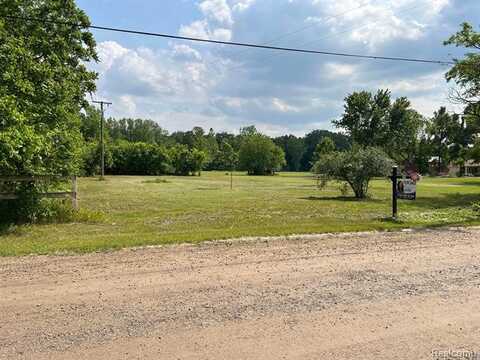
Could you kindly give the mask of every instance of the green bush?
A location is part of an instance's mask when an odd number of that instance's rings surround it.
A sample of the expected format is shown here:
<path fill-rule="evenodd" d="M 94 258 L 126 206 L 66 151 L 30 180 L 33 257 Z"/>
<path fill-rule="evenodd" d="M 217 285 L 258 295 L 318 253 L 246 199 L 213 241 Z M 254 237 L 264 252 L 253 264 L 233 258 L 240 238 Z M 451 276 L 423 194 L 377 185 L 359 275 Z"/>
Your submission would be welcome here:
<path fill-rule="evenodd" d="M 326 185 L 329 180 L 336 180 L 346 182 L 352 189 L 356 198 L 362 199 L 368 196 L 369 182 L 375 177 L 380 177 L 387 176 L 391 170 L 393 162 L 384 152 L 376 148 L 369 147 L 365 148 L 355 147 L 350 150 L 343 152 L 333 152 L 328 154 L 324 154 L 315 164 L 312 170 L 317 174 L 319 174 L 322 181 L 322 185 Z"/>
<path fill-rule="evenodd" d="M 161 175 L 171 173 L 171 165 L 169 152 L 164 146 L 144 143 L 136 143 L 122 142 L 111 147 L 112 162 L 108 169 L 108 174 L 119 175 Z"/>
<path fill-rule="evenodd" d="M 239 151 L 239 163 L 240 169 L 247 171 L 249 175 L 262 175 L 273 174 L 281 169 L 286 163 L 284 151 L 274 143 L 271 139 L 264 135 L 257 133 L 248 135 L 244 138 Z"/>
<path fill-rule="evenodd" d="M 95 142 L 89 142 L 84 146 L 82 154 L 82 165 L 81 169 L 84 176 L 93 176 L 97 175 L 101 173 L 101 147 L 99 143 Z M 113 159 L 111 151 L 110 146 L 105 146 L 105 154 L 104 156 L 105 166 L 107 169 L 113 166 Z"/>
<path fill-rule="evenodd" d="M 184 145 L 177 145 L 169 149 L 171 163 L 172 167 L 175 174 L 184 176 L 191 175 L 200 174 L 201 171 L 207 160 L 207 155 L 204 151 L 196 149 L 195 148 L 191 149 Z"/>

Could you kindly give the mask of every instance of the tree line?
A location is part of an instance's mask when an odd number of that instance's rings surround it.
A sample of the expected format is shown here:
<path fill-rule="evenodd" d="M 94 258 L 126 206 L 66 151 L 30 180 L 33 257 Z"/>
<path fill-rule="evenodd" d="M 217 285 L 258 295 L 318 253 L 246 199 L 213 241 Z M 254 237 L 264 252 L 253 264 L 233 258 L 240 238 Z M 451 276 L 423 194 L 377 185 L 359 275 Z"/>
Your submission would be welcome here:
<path fill-rule="evenodd" d="M 177 131 L 170 134 L 153 120 L 124 118 L 120 119 L 108 118 L 105 123 L 106 163 L 107 173 L 116 174 L 158 175 L 163 174 L 190 175 L 198 174 L 203 170 L 243 170 L 252 175 L 260 175 L 273 174 L 278 171 L 310 171 L 315 158 L 316 146 L 325 138 L 332 139 L 337 150 L 347 150 L 350 146 L 349 136 L 325 130 L 315 130 L 302 137 L 291 135 L 272 138 L 260 133 L 254 126 L 243 127 L 238 134 L 224 132 L 206 131 L 200 127 L 195 127 L 189 131 Z M 82 170 L 85 175 L 93 175 L 99 173 L 100 155 L 100 129 L 101 111 L 89 105 L 81 116 L 81 131 L 85 145 Z"/>

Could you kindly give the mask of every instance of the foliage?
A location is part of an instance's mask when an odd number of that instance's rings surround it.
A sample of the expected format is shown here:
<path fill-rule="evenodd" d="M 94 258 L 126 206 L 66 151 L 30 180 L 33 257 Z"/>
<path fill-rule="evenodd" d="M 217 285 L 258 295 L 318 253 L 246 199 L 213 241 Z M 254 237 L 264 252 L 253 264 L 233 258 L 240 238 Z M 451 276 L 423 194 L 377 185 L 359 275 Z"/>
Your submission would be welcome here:
<path fill-rule="evenodd" d="M 365 148 L 356 147 L 348 151 L 342 152 L 334 152 L 324 155 L 314 165 L 313 171 L 321 176 L 324 186 L 330 180 L 345 181 L 352 189 L 356 198 L 361 199 L 366 198 L 368 194 L 369 184 L 374 177 L 382 177 L 388 175 L 393 164 L 392 160 L 382 151 L 376 148 L 369 147 Z"/>
<path fill-rule="evenodd" d="M 220 145 L 214 160 L 210 165 L 213 169 L 218 170 L 235 170 L 238 164 L 238 154 L 233 147 L 228 141 L 224 140 Z"/>
<path fill-rule="evenodd" d="M 72 175 L 79 171 L 81 157 L 82 141 L 80 131 L 80 111 L 84 104 L 85 95 L 95 89 L 96 73 L 87 70 L 86 63 L 97 59 L 94 37 L 87 29 L 90 20 L 76 5 L 74 0 L 29 1 L 25 0 L 3 0 L 0 9 L 0 174 L 5 175 Z M 40 209 L 40 200 L 35 194 L 39 191 L 32 183 L 28 188 L 17 186 L 16 191 L 21 199 L 10 204 L 10 209 L 15 221 L 34 221 Z M 19 14 L 25 17 L 59 21 L 22 21 L 5 16 Z M 76 27 L 67 24 L 72 22 L 80 25 Z"/>
<path fill-rule="evenodd" d="M 455 59 L 455 64 L 446 74 L 446 78 L 448 82 L 454 81 L 457 86 L 452 92 L 451 96 L 454 101 L 464 104 L 466 107 L 464 112 L 467 129 L 470 129 L 470 134 L 478 134 L 480 127 L 480 52 L 480 33 L 475 31 L 471 25 L 467 23 L 463 23 L 460 31 L 450 37 L 444 44 L 447 45 L 454 45 L 458 47 L 463 47 L 477 51 L 467 53 L 463 59 Z M 473 145 L 472 149 L 466 149 L 464 145 L 463 152 L 466 156 L 478 161 L 480 152 L 480 141 L 472 139 L 468 145 Z"/>
<path fill-rule="evenodd" d="M 82 163 L 81 174 L 84 176 L 93 176 L 97 175 L 101 173 L 101 146 L 99 142 L 94 141 L 85 144 L 83 148 L 82 157 Z M 108 169 L 112 168 L 113 164 L 113 157 L 111 149 L 109 145 L 107 144 L 104 151 L 104 156 L 105 168 Z"/>
<path fill-rule="evenodd" d="M 284 136 L 275 138 L 274 140 L 275 144 L 282 148 L 285 153 L 285 157 L 286 163 L 285 170 L 290 171 L 300 171 L 301 167 L 301 161 L 303 156 L 305 152 L 305 144 L 303 138 L 299 138 L 293 135 L 286 135 Z"/>
<path fill-rule="evenodd" d="M 345 135 L 339 133 L 335 133 L 325 130 L 315 130 L 305 135 L 307 136 L 303 139 L 304 145 L 304 151 L 301 162 L 301 171 L 310 171 L 311 168 L 314 162 L 313 158 L 317 145 L 321 142 L 323 138 L 327 137 L 331 138 L 334 142 L 337 150 L 345 150 L 351 147 L 351 141 L 349 137 Z"/>
<path fill-rule="evenodd" d="M 458 162 L 463 163 L 466 159 L 466 151 L 471 140 L 472 134 L 468 134 L 469 130 L 463 125 L 458 114 L 449 114 L 445 107 L 441 107 L 434 115 L 427 124 L 426 131 L 428 141 L 430 145 L 430 155 L 436 158 L 439 172 L 444 171 L 451 162 Z"/>
<path fill-rule="evenodd" d="M 423 123 L 421 115 L 411 108 L 411 104 L 407 98 L 398 98 L 392 103 L 390 91 L 381 89 L 374 94 L 366 91 L 355 92 L 345 98 L 344 113 L 341 119 L 333 122 L 337 127 L 345 130 L 354 143 L 364 146 L 370 146 L 382 148 L 389 156 L 399 162 L 412 162 L 415 157 L 415 151 Z"/>
<path fill-rule="evenodd" d="M 285 165 L 285 155 L 282 149 L 274 144 L 272 140 L 266 136 L 258 133 L 247 133 L 249 134 L 244 136 L 239 153 L 239 163 L 240 169 L 247 171 L 249 175 L 262 175 L 273 174 Z"/>
<path fill-rule="evenodd" d="M 102 115 L 101 116 L 101 111 L 97 109 L 92 105 L 88 104 L 80 115 L 81 122 L 80 127 L 80 131 L 83 137 L 84 141 L 89 142 L 94 141 L 98 141 L 100 138 L 100 127 Z M 108 139 L 108 132 L 105 130 L 104 137 Z"/>
<path fill-rule="evenodd" d="M 462 23 L 462 29 L 445 41 L 443 45 L 454 45 L 458 47 L 463 47 L 478 51 L 475 53 L 471 52 L 466 54 L 464 59 L 459 60 L 455 60 L 455 65 L 447 72 L 446 77 L 447 81 L 454 81 L 458 87 L 454 97 L 457 100 L 465 104 L 478 104 L 480 101 L 480 53 L 477 52 L 480 50 L 480 33 L 474 31 L 473 26 L 467 23 Z"/>
<path fill-rule="evenodd" d="M 174 173 L 174 174 L 186 176 L 187 175 L 195 175 L 197 172 L 200 176 L 200 173 L 205 163 L 207 156 L 205 152 L 197 149 L 188 149 L 188 147 L 184 145 L 177 145 L 172 147 L 169 152 Z"/>
<path fill-rule="evenodd" d="M 329 154 L 335 151 L 336 149 L 335 143 L 333 141 L 330 137 L 326 137 L 322 139 L 322 140 L 316 147 L 314 155 L 313 154 L 313 159 L 314 163 L 318 161 L 322 156 Z"/>
<path fill-rule="evenodd" d="M 161 145 L 157 145 L 144 143 L 137 143 L 121 142 L 111 147 L 111 152 L 112 160 L 111 165 L 107 168 L 108 174 L 121 175 L 160 175 L 169 173 L 171 169 L 170 162 L 170 155 L 167 149 Z"/>
<path fill-rule="evenodd" d="M 155 121 L 151 120 L 124 118 L 117 120 L 110 117 L 106 122 L 106 131 L 114 142 L 123 141 L 121 140 L 132 142 L 142 142 L 150 144 L 166 144 L 170 143 L 168 137 L 168 132 L 159 126 Z"/>

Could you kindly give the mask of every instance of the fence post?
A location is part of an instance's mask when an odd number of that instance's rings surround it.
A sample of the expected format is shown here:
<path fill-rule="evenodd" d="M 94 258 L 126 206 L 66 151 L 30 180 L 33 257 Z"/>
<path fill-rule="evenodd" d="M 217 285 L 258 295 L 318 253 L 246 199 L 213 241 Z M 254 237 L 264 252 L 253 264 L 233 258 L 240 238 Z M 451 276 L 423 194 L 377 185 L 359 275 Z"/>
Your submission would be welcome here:
<path fill-rule="evenodd" d="M 77 178 L 76 176 L 72 176 L 72 204 L 74 209 L 76 210 L 78 209 L 77 194 Z"/>

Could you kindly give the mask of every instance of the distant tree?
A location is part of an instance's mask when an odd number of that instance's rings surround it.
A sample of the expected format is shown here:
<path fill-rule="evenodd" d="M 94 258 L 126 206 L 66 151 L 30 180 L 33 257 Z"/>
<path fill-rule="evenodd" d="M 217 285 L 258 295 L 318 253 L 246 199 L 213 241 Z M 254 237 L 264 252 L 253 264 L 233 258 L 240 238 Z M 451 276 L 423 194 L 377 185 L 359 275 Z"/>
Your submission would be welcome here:
<path fill-rule="evenodd" d="M 301 164 L 301 171 L 309 171 L 312 167 L 314 162 L 313 158 L 317 145 L 321 142 L 323 138 L 327 137 L 331 138 L 334 142 L 337 150 L 344 150 L 348 149 L 351 145 L 349 137 L 345 135 L 338 133 L 331 132 L 326 130 L 315 130 L 305 135 L 307 136 L 303 139 L 304 145 L 304 153 L 302 157 Z"/>
<path fill-rule="evenodd" d="M 139 142 L 136 143 L 132 142 L 122 141 L 117 143 L 109 148 L 109 153 L 111 150 L 111 163 L 107 165 L 107 170 L 110 174 L 117 175 L 160 175 L 169 173 L 171 169 L 171 164 L 170 155 L 167 149 L 162 145 L 151 144 Z"/>
<path fill-rule="evenodd" d="M 318 144 L 317 144 L 315 152 L 313 156 L 313 161 L 316 162 L 323 156 L 327 154 L 329 154 L 335 151 L 336 149 L 335 143 L 333 141 L 330 137 L 326 137 L 322 139 L 322 141 Z"/>
<path fill-rule="evenodd" d="M 113 141 L 125 140 L 131 142 L 141 142 L 151 144 L 161 144 L 168 145 L 168 132 L 160 127 L 155 121 L 147 119 L 137 119 L 125 118 L 117 120 L 112 118 L 107 120 L 106 127 Z"/>
<path fill-rule="evenodd" d="M 176 175 L 184 175 L 182 176 L 200 174 L 202 170 L 206 160 L 207 156 L 204 151 L 194 148 L 190 149 L 185 145 L 178 144 L 171 148 L 170 149 L 170 157 L 172 166 Z"/>
<path fill-rule="evenodd" d="M 458 161 L 463 154 L 463 151 L 468 145 L 462 141 L 464 131 L 467 131 L 462 124 L 460 117 L 456 114 L 449 114 L 445 107 L 441 107 L 428 122 L 426 131 L 430 144 L 431 156 L 437 158 L 438 171 L 444 171 L 450 163 Z"/>
<path fill-rule="evenodd" d="M 314 164 L 313 171 L 321 176 L 322 181 L 322 185 L 325 185 L 331 180 L 343 181 L 349 185 L 358 199 L 362 199 L 367 197 L 369 188 L 369 183 L 373 178 L 387 176 L 391 169 L 393 162 L 384 152 L 377 148 L 356 146 L 350 150 L 342 152 L 332 152 L 323 156 Z"/>
<path fill-rule="evenodd" d="M 298 138 L 292 135 L 286 135 L 284 136 L 275 138 L 274 140 L 275 144 L 282 148 L 285 153 L 286 163 L 285 169 L 288 171 L 299 171 L 301 168 L 301 160 L 305 151 L 304 142 L 302 138 Z"/>
<path fill-rule="evenodd" d="M 239 162 L 240 168 L 247 171 L 249 175 L 263 175 L 272 174 L 281 169 L 285 164 L 285 155 L 282 149 L 274 144 L 272 140 L 266 136 L 258 133 L 245 136 L 242 142 L 239 153 Z"/>
<path fill-rule="evenodd" d="M 388 130 L 385 136 L 384 145 L 383 149 L 388 155 L 398 163 L 415 164 L 416 160 L 417 150 L 421 134 L 425 125 L 425 119 L 416 110 L 412 109 L 410 101 L 406 97 L 402 97 L 395 100 L 389 109 L 388 124 Z"/>
<path fill-rule="evenodd" d="M 244 127 L 240 129 L 240 136 L 242 137 L 246 137 L 256 135 L 259 133 L 257 130 L 255 126 L 251 125 L 251 126 Z"/>
<path fill-rule="evenodd" d="M 218 170 L 231 170 L 229 171 L 235 170 L 238 164 L 238 154 L 233 147 L 228 141 L 223 141 L 220 146 L 214 161 L 212 165 L 213 165 L 213 169 Z"/>
<path fill-rule="evenodd" d="M 101 112 L 93 106 L 87 105 L 84 110 L 84 112 L 80 114 L 81 121 L 80 130 L 84 140 L 88 142 L 93 141 L 97 141 L 100 137 Z"/>

